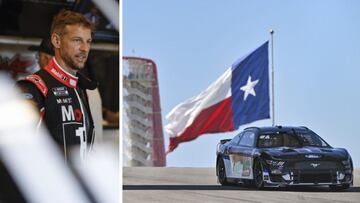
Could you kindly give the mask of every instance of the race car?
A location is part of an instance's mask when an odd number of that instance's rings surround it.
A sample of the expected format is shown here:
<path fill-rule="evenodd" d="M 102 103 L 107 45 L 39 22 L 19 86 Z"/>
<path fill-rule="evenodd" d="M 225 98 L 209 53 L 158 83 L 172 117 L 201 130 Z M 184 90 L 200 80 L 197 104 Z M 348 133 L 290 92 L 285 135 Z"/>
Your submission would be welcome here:
<path fill-rule="evenodd" d="M 343 148 L 333 148 L 318 135 L 306 127 L 289 127 L 275 126 L 273 127 L 250 127 L 245 129 L 232 139 L 227 139 L 221 140 L 217 146 L 216 173 L 218 181 L 221 185 L 225 185 L 237 183 L 254 186 L 259 189 L 270 186 L 277 187 L 281 186 L 302 185 L 327 185 L 334 190 L 338 190 L 347 189 L 353 185 L 353 165 L 351 157 L 347 150 Z"/>

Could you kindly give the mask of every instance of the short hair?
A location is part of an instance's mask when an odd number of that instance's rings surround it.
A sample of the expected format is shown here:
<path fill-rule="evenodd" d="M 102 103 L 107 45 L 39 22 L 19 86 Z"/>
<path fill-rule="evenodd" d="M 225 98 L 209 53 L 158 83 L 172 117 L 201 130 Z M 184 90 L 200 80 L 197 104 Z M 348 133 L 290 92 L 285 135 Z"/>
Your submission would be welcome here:
<path fill-rule="evenodd" d="M 65 31 L 65 26 L 68 25 L 75 25 L 77 24 L 90 29 L 92 32 L 95 29 L 94 24 L 87 20 L 86 17 L 79 13 L 72 11 L 63 9 L 54 17 L 52 23 L 50 32 L 52 33 L 50 34 L 56 33 L 60 35 L 63 35 Z"/>

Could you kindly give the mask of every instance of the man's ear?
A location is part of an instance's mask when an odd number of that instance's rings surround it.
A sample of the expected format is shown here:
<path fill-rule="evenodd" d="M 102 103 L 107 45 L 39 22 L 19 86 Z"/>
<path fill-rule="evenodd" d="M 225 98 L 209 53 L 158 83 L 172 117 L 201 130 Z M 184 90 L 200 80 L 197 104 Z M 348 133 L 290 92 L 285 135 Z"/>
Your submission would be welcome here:
<path fill-rule="evenodd" d="M 54 33 L 51 35 L 51 40 L 52 44 L 54 47 L 55 48 L 60 48 L 61 43 L 60 36 L 58 34 Z"/>

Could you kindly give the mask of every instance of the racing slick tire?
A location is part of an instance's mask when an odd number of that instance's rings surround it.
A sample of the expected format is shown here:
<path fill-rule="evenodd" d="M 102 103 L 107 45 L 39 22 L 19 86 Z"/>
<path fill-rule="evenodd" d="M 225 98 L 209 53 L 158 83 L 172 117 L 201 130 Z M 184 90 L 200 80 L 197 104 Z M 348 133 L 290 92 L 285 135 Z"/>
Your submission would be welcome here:
<path fill-rule="evenodd" d="M 257 159 L 254 164 L 253 170 L 253 174 L 254 178 L 253 181 L 253 185 L 258 189 L 262 189 L 264 187 L 263 172 L 263 164 L 261 159 Z"/>
<path fill-rule="evenodd" d="M 222 185 L 229 185 L 229 182 L 227 181 L 225 165 L 224 162 L 222 158 L 219 158 L 217 162 L 217 174 L 218 182 Z"/>

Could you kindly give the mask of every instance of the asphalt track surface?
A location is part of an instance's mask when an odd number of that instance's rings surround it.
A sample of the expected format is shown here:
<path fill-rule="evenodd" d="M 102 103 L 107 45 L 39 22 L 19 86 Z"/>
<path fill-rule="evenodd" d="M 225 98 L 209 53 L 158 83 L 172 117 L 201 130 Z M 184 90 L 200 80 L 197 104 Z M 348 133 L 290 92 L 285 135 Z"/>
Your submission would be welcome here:
<path fill-rule="evenodd" d="M 344 203 L 352 202 L 360 203 L 360 169 L 357 169 L 354 174 L 355 177 L 354 186 L 350 189 L 338 192 L 331 191 L 328 187 L 302 187 L 280 188 L 269 188 L 262 190 L 257 190 L 253 188 L 248 188 L 240 186 L 222 186 L 216 182 L 215 168 L 174 168 L 168 167 L 164 168 L 146 167 L 125 167 L 123 170 L 123 203 L 140 202 L 167 202 L 165 203 L 180 202 L 236 202 L 267 203 L 272 202 L 296 203 L 301 202 L 322 203 L 335 202 Z"/>

